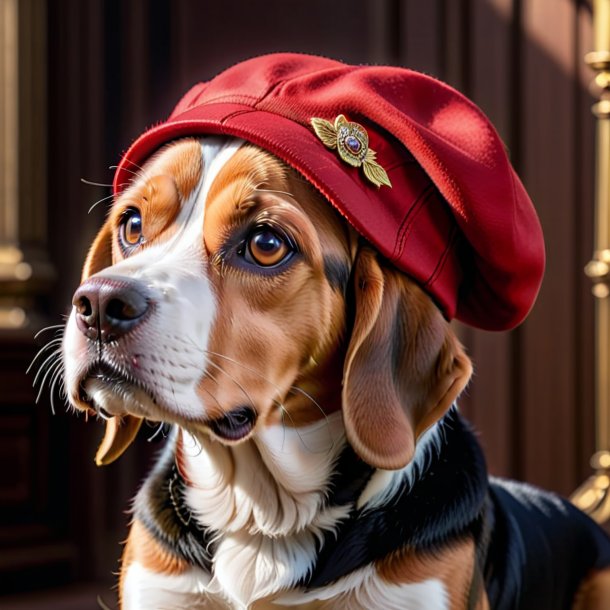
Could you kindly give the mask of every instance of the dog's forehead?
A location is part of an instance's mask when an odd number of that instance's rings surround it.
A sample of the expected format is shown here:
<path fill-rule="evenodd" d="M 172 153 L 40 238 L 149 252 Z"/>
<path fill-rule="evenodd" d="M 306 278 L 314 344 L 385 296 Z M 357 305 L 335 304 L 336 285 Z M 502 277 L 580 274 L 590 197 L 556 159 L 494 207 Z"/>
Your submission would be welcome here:
<path fill-rule="evenodd" d="M 132 206 L 141 210 L 144 246 L 126 257 L 115 239 L 113 243 L 114 265 L 102 273 L 114 273 L 136 277 L 166 275 L 170 273 L 181 275 L 200 276 L 204 271 L 206 257 L 222 248 L 228 235 L 246 222 L 265 222 L 266 214 L 287 223 L 297 235 L 301 235 L 305 251 L 315 242 L 324 249 L 326 259 L 349 261 L 349 237 L 343 220 L 312 186 L 270 153 L 240 139 L 228 137 L 206 137 L 180 140 L 163 148 L 141 168 L 133 182 L 117 199 L 109 223 L 117 228 L 123 216 Z"/>
<path fill-rule="evenodd" d="M 243 145 L 244 141 L 234 138 L 210 137 L 197 140 L 190 139 L 171 144 L 160 152 L 141 168 L 130 187 L 119 196 L 115 204 L 114 215 L 119 215 L 135 201 L 141 202 L 150 213 L 144 221 L 150 225 L 150 216 L 161 214 L 165 199 L 158 197 L 158 177 L 168 177 L 175 188 L 178 198 L 175 217 L 171 219 L 171 227 L 166 238 L 144 248 L 140 251 L 117 262 L 112 267 L 112 272 L 138 276 L 151 272 L 153 266 L 157 271 L 160 266 L 179 270 L 185 262 L 191 270 L 197 270 L 203 254 L 203 231 L 206 206 L 210 190 L 222 169 Z M 146 236 L 147 227 L 145 223 L 143 232 L 148 240 L 151 236 Z M 156 192 L 149 196 L 151 184 Z M 118 257 L 115 251 L 115 262 Z"/>

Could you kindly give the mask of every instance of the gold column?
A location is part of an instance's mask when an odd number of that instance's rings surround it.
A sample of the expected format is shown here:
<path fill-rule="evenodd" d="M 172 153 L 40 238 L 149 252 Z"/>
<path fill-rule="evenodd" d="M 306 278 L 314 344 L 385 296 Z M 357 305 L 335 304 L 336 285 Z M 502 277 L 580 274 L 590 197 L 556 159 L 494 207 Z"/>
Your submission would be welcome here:
<path fill-rule="evenodd" d="M 47 221 L 46 216 L 46 34 L 46 0 L 0 0 L 0 331 L 24 328 L 34 323 L 37 298 L 48 286 L 53 274 L 46 250 Z"/>
<path fill-rule="evenodd" d="M 595 401 L 596 423 L 596 452 L 590 461 L 596 472 L 572 495 L 572 501 L 601 524 L 610 519 L 610 0 L 593 0 L 594 50 L 586 55 L 585 61 L 596 72 L 595 83 L 600 90 L 600 100 L 591 108 L 597 120 L 595 206 L 595 249 L 592 259 L 585 268 L 585 273 L 593 282 L 592 292 L 595 297 L 595 333 L 596 369 L 595 374 L 596 392 Z"/>

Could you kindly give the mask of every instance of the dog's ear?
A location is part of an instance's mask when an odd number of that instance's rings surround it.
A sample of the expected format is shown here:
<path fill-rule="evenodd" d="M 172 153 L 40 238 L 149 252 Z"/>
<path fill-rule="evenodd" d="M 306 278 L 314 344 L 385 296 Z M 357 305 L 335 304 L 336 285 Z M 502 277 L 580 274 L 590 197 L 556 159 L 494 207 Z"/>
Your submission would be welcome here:
<path fill-rule="evenodd" d="M 444 415 L 468 382 L 472 371 L 471 363 L 447 322 L 430 298 L 408 277 L 378 260 L 377 253 L 364 246 L 358 253 L 354 270 L 355 314 L 352 335 L 347 351 L 344 369 L 343 406 L 347 438 L 358 455 L 374 467 L 385 469 L 401 469 L 412 459 L 417 438 Z"/>
<path fill-rule="evenodd" d="M 84 264 L 81 279 L 81 283 L 96 273 L 107 267 L 112 266 L 112 228 L 108 220 L 99 232 L 90 248 Z"/>
<path fill-rule="evenodd" d="M 107 420 L 106 424 L 105 433 L 96 453 L 95 462 L 98 466 L 107 465 L 113 462 L 121 456 L 135 438 L 142 424 L 142 419 L 131 415 L 126 415 L 122 417 L 115 416 Z"/>
<path fill-rule="evenodd" d="M 115 416 L 107 420 L 104 436 L 96 452 L 95 461 L 98 466 L 109 464 L 119 458 L 122 454 L 134 440 L 142 423 L 142 419 L 131 415 L 126 415 L 122 417 Z M 103 269 L 112 265 L 112 231 L 110 223 L 107 221 L 96 237 L 90 249 L 83 268 L 81 282 Z"/>

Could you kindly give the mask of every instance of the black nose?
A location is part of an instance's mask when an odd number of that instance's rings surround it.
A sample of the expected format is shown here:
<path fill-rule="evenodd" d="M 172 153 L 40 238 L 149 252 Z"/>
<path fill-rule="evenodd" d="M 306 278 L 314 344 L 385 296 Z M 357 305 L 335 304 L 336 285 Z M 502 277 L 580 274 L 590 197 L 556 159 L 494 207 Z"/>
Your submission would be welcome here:
<path fill-rule="evenodd" d="M 94 277 L 85 281 L 75 293 L 72 302 L 76 310 L 76 322 L 80 331 L 92 340 L 100 340 L 105 343 L 117 340 L 132 330 L 144 320 L 150 308 L 150 300 L 147 295 L 146 288 L 136 281 L 125 278 L 114 278 Z"/>

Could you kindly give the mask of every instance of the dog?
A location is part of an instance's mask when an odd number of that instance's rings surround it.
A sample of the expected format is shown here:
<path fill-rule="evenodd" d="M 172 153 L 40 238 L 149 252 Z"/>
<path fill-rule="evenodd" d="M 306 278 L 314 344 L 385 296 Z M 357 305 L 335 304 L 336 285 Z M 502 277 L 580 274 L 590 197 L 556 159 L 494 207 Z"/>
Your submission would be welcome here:
<path fill-rule="evenodd" d="M 487 477 L 484 457 L 473 432 L 457 411 L 456 400 L 471 378 L 472 364 L 438 306 L 420 286 L 372 247 L 302 175 L 266 150 L 232 136 L 183 137 L 160 148 L 116 198 L 107 220 L 90 249 L 65 332 L 63 347 L 66 387 L 71 405 L 106 419 L 106 434 L 96 456 L 99 464 L 116 460 L 132 441 L 143 420 L 172 424 L 165 448 L 136 497 L 120 573 L 120 604 L 124 610 L 181 608 L 424 609 L 604 610 L 610 607 L 610 541 L 603 531 L 567 501 L 525 485 Z"/>
<path fill-rule="evenodd" d="M 106 433 L 95 459 L 101 465 L 117 459 L 132 441 L 144 419 L 172 425 L 166 448 L 137 496 L 120 575 L 121 608 L 371 608 L 593 610 L 610 607 L 610 548 L 607 534 L 566 501 L 523 485 L 488 478 L 479 444 L 457 411 L 456 400 L 470 379 L 472 364 L 447 322 L 452 318 L 489 330 L 505 330 L 521 323 L 536 298 L 544 267 L 544 241 L 534 207 L 511 166 L 500 138 L 481 111 L 456 91 L 434 79 L 399 67 L 353 66 L 314 56 L 275 53 L 244 62 L 189 90 L 165 122 L 150 129 L 134 142 L 117 168 L 111 214 L 91 247 L 63 338 L 64 381 L 71 405 L 106 418 Z"/>

